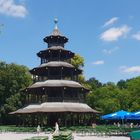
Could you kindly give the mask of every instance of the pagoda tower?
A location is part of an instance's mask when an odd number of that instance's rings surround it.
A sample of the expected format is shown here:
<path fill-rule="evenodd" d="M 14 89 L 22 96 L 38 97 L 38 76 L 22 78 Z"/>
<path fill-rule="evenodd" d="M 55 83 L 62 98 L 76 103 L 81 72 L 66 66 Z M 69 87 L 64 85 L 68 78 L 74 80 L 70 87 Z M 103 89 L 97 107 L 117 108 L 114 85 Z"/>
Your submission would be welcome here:
<path fill-rule="evenodd" d="M 65 44 L 69 41 L 67 37 L 61 35 L 57 26 L 57 19 L 54 19 L 55 26 L 51 35 L 44 37 L 44 42 L 48 44 L 48 48 L 37 53 L 37 56 L 42 60 L 39 66 L 34 68 L 30 70 L 33 78 L 33 84 L 24 90 L 24 94 L 26 97 L 25 106 L 16 111 L 9 114 L 15 114 L 19 116 L 24 119 L 20 119 L 20 124 L 37 126 L 38 124 L 45 125 L 54 125 L 57 121 L 61 126 L 74 125 L 81 125 L 89 123 L 94 116 L 99 111 L 94 110 L 84 103 L 86 95 L 90 90 L 87 89 L 78 82 L 78 75 L 82 73 L 82 69 L 76 68 L 70 63 L 75 54 L 72 52 L 64 48 Z"/>

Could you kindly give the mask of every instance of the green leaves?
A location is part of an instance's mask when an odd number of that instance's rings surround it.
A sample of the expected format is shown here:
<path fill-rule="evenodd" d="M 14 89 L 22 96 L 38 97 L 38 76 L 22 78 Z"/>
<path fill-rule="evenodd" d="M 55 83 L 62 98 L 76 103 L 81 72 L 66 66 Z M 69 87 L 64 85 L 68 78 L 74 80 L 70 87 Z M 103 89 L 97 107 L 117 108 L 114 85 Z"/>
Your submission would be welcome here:
<path fill-rule="evenodd" d="M 8 118 L 8 113 L 17 109 L 22 106 L 21 97 L 21 89 L 25 88 L 26 87 L 30 84 L 31 84 L 31 76 L 28 71 L 28 68 L 24 66 L 13 64 L 15 63 L 7 64 L 4 62 L 0 62 L 0 114 L 1 118 L 0 119 L 4 122 L 6 122 L 9 117 Z"/>
<path fill-rule="evenodd" d="M 84 58 L 77 54 L 71 59 L 71 63 L 74 67 L 78 68 L 82 68 L 84 65 Z"/>
<path fill-rule="evenodd" d="M 102 83 L 98 81 L 98 80 L 93 77 L 88 80 L 87 81 L 87 82 L 90 86 L 90 88 L 95 90 L 96 89 L 102 86 Z"/>
<path fill-rule="evenodd" d="M 117 84 L 109 82 L 106 84 L 102 84 L 97 80 L 94 78 L 92 78 L 87 81 L 89 85 L 91 90 L 90 94 L 88 94 L 87 98 L 87 102 L 91 107 L 96 109 L 100 111 L 104 114 L 105 114 L 117 111 L 123 109 L 123 110 L 132 111 L 136 111 L 140 109 L 140 77 L 138 77 L 128 80 L 120 80 Z"/>

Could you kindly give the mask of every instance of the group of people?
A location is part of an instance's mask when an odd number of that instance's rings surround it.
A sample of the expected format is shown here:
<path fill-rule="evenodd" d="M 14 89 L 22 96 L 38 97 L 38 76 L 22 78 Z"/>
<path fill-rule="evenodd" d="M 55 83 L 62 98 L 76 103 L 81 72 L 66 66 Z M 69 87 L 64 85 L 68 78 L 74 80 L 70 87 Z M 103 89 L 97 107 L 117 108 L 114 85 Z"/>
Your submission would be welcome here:
<path fill-rule="evenodd" d="M 114 121 L 114 126 L 120 127 L 120 123 L 119 122 L 115 123 Z"/>
<path fill-rule="evenodd" d="M 139 128 L 140 126 L 137 122 L 137 124 L 135 124 L 131 122 L 132 123 L 126 123 L 124 124 L 125 128 Z M 119 122 L 115 123 L 114 121 L 114 126 L 120 127 L 121 126 Z"/>
<path fill-rule="evenodd" d="M 140 125 L 137 123 L 135 124 L 131 122 L 132 123 L 126 123 L 125 126 L 127 128 L 140 128 Z"/>

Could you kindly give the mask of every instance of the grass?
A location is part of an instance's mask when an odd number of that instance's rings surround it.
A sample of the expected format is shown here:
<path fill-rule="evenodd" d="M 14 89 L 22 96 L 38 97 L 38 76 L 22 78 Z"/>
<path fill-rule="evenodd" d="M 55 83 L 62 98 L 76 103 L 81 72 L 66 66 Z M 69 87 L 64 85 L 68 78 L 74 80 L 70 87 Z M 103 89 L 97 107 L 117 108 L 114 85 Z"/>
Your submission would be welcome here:
<path fill-rule="evenodd" d="M 68 131 L 64 131 L 66 132 L 61 132 L 58 134 L 53 136 L 53 140 L 72 140 L 73 139 L 72 136 L 72 132 Z"/>
<path fill-rule="evenodd" d="M 48 137 L 44 136 L 35 136 L 37 137 L 33 137 L 26 139 L 23 140 L 48 140 Z"/>
<path fill-rule="evenodd" d="M 36 127 L 20 127 L 22 126 L 18 127 L 14 126 L 15 125 L 11 126 L 12 125 L 8 126 L 0 126 L 0 132 L 36 132 Z"/>

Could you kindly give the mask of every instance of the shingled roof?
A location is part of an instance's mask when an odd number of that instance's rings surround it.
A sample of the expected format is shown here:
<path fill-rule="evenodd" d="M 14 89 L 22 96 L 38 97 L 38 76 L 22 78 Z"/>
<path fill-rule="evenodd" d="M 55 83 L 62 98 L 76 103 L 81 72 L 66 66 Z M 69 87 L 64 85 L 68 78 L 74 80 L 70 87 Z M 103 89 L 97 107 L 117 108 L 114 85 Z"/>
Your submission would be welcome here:
<path fill-rule="evenodd" d="M 70 87 L 81 88 L 85 88 L 79 83 L 74 81 L 66 80 L 47 80 L 43 82 L 37 82 L 29 87 L 30 88 L 47 87 Z"/>
<path fill-rule="evenodd" d="M 67 67 L 74 68 L 74 66 L 69 63 L 62 61 L 52 61 L 50 62 L 41 64 L 39 67 Z"/>
<path fill-rule="evenodd" d="M 86 104 L 82 103 L 78 103 L 62 102 L 44 102 L 46 103 L 39 104 L 35 104 L 29 105 L 23 108 L 9 114 L 21 114 L 36 113 L 40 112 L 44 113 L 59 112 L 75 112 L 79 113 L 77 112 L 90 113 L 99 113 L 99 112 L 91 108 Z"/>

